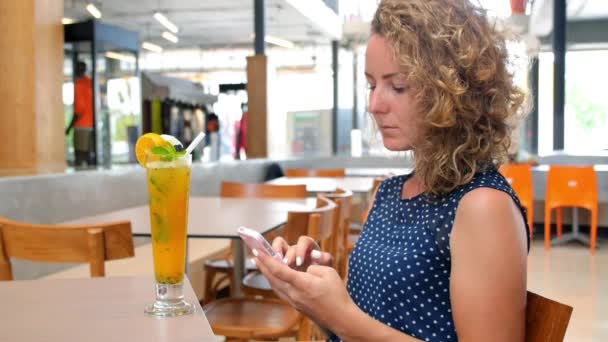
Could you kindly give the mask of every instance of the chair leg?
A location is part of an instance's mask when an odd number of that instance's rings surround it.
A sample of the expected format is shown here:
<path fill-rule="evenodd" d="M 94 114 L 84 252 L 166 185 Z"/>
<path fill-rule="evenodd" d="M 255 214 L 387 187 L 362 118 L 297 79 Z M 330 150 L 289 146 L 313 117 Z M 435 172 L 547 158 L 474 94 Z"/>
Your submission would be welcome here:
<path fill-rule="evenodd" d="M 556 220 L 557 232 L 557 236 L 560 240 L 562 237 L 562 212 L 561 207 L 557 207 L 559 208 L 556 208 Z"/>
<path fill-rule="evenodd" d="M 215 277 L 216 273 L 215 272 L 212 268 L 205 267 L 205 279 L 204 300 L 204 304 L 207 304 L 217 297 L 213 288 L 213 281 Z"/>
<path fill-rule="evenodd" d="M 545 249 L 547 251 L 548 251 L 550 247 L 550 237 L 551 217 L 551 208 L 547 208 L 545 209 L 544 228 Z"/>
<path fill-rule="evenodd" d="M 597 208 L 593 208 L 591 211 L 591 215 L 590 236 L 590 254 L 593 256 L 595 252 L 596 245 L 597 231 L 597 222 L 598 218 L 597 217 L 598 215 Z"/>

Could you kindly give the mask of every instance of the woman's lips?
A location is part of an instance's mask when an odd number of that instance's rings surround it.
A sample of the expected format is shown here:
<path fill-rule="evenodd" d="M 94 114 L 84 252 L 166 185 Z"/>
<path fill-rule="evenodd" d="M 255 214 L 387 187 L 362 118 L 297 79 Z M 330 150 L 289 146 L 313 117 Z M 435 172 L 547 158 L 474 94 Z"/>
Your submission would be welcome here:
<path fill-rule="evenodd" d="M 390 133 L 394 133 L 398 132 L 398 128 L 393 126 L 381 126 L 380 128 L 383 132 Z"/>

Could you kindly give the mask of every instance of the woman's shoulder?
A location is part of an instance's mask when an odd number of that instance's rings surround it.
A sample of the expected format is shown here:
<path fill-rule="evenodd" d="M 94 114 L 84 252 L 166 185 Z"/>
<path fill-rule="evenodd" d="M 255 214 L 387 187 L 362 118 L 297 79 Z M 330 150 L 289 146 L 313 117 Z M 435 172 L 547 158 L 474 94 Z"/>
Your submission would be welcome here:
<path fill-rule="evenodd" d="M 492 189 L 501 191 L 516 199 L 515 193 L 514 192 L 505 178 L 494 168 L 475 173 L 473 178 L 467 183 L 462 185 L 455 190 L 453 194 L 461 198 L 465 195 L 474 190 L 481 188 Z M 488 192 L 487 190 L 481 192 L 485 193 Z"/>
<path fill-rule="evenodd" d="M 475 175 L 475 177 L 461 189 L 458 195 L 458 211 L 462 214 L 470 213 L 470 216 L 480 220 L 486 220 L 487 222 L 504 221 L 506 216 L 511 217 L 518 221 L 521 220 L 516 216 L 520 216 L 524 227 L 523 231 L 527 231 L 528 225 L 526 213 L 517 196 L 505 178 L 497 171 L 497 170 L 493 169 Z"/>

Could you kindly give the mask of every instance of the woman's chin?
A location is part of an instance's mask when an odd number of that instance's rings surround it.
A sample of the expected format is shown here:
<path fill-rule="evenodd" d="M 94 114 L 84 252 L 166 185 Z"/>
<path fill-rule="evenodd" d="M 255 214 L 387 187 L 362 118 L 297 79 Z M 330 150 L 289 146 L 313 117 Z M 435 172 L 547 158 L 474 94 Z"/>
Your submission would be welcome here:
<path fill-rule="evenodd" d="M 389 141 L 385 140 L 384 143 L 384 147 L 390 151 L 396 152 L 407 151 L 411 150 L 412 149 L 410 145 L 408 144 L 404 144 L 402 141 L 401 143 L 397 142 Z"/>

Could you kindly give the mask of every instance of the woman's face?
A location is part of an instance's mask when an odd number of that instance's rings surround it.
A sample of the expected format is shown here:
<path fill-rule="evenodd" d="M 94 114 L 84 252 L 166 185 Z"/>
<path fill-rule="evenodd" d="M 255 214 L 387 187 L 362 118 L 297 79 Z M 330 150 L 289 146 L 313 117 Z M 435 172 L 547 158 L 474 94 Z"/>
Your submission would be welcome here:
<path fill-rule="evenodd" d="M 369 111 L 373 116 L 382 134 L 384 146 L 391 151 L 400 151 L 411 150 L 418 136 L 416 117 L 417 109 L 411 93 L 410 86 L 406 81 L 403 70 L 399 66 L 393 56 L 393 49 L 385 38 L 374 33 L 370 38 L 367 44 L 365 73 L 369 87 Z"/>

